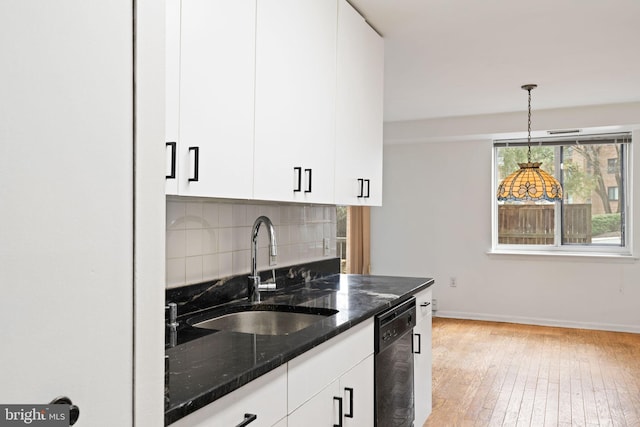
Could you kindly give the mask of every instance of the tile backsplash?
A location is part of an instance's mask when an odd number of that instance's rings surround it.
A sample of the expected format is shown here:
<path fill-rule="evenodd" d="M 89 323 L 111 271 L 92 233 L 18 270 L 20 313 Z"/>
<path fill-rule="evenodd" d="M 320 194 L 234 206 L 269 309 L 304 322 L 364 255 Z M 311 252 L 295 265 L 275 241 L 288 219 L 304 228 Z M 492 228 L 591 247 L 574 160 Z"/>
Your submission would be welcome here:
<path fill-rule="evenodd" d="M 166 287 L 171 288 L 226 277 L 250 273 L 251 228 L 256 218 L 262 215 L 269 217 L 274 224 L 277 244 L 277 267 L 283 267 L 332 257 L 336 257 L 336 206 L 308 205 L 214 199 L 197 199 L 173 196 L 168 196 L 166 206 Z M 268 239 L 266 229 L 261 224 L 258 242 L 258 267 L 260 271 L 272 268 L 268 264 Z M 324 238 L 329 239 L 329 251 L 324 253 Z"/>

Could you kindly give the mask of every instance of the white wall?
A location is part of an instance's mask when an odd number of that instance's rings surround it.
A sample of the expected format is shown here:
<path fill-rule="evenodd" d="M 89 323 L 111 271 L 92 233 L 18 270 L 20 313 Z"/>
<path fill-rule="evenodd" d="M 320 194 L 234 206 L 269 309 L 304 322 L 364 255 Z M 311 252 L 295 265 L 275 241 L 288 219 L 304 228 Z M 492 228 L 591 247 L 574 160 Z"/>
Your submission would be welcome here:
<path fill-rule="evenodd" d="M 502 122 L 498 116 L 491 116 L 494 134 L 487 134 L 480 118 L 461 118 L 455 126 L 455 120 L 426 123 L 395 123 L 387 131 L 387 140 L 429 141 L 409 144 L 386 144 L 384 154 L 384 206 L 372 209 L 372 273 L 432 277 L 436 279 L 434 296 L 438 301 L 438 314 L 445 316 L 640 332 L 640 264 L 637 260 L 513 255 L 488 255 L 491 245 L 491 211 L 495 190 L 492 183 L 492 138 L 503 132 L 513 132 L 513 115 L 509 114 Z M 563 116 L 572 116 L 571 127 L 604 126 L 602 109 L 585 108 L 563 111 L 545 112 L 546 122 L 550 129 L 563 128 Z M 639 105 L 612 106 L 604 112 L 611 117 L 635 117 Z M 633 162 L 636 166 L 633 172 L 634 200 L 640 200 L 640 175 L 638 171 L 640 149 L 636 146 L 633 152 Z M 636 208 L 633 217 L 634 223 L 640 225 L 640 209 Z M 457 287 L 449 287 L 450 277 L 457 277 Z M 633 133 L 634 142 L 640 143 L 640 130 Z M 639 227 L 635 227 L 634 240 L 639 243 Z"/>
<path fill-rule="evenodd" d="M 226 277 L 250 273 L 251 228 L 256 218 L 262 215 L 269 217 L 274 225 L 277 244 L 277 268 L 336 256 L 336 206 L 240 201 L 220 199 L 199 199 L 172 196 L 167 198 L 166 233 L 166 287 L 176 287 Z M 258 243 L 258 267 L 260 271 L 268 268 L 268 235 L 261 225 Z M 325 254 L 323 248 L 323 238 L 329 238 L 329 252 Z"/>

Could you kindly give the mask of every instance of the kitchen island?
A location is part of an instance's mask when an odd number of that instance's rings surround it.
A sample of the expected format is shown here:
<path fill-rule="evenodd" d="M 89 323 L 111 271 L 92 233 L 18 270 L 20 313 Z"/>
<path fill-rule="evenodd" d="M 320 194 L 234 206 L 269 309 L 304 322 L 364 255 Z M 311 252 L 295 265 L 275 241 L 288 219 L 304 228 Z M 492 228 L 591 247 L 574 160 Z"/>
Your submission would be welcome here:
<path fill-rule="evenodd" d="M 172 423 L 215 401 L 363 322 L 369 320 L 387 308 L 429 288 L 434 283 L 434 279 L 399 277 L 332 274 L 299 284 L 274 293 L 263 293 L 262 303 L 292 306 L 316 307 L 337 310 L 336 314 L 327 317 L 299 331 L 286 335 L 260 335 L 226 331 L 204 330 L 187 325 L 190 313 L 181 313 L 176 346 L 166 348 L 169 365 L 167 403 L 165 410 L 165 426 Z M 233 301 L 224 305 L 228 307 L 245 301 Z M 202 316 L 203 311 L 199 310 L 198 315 Z"/>

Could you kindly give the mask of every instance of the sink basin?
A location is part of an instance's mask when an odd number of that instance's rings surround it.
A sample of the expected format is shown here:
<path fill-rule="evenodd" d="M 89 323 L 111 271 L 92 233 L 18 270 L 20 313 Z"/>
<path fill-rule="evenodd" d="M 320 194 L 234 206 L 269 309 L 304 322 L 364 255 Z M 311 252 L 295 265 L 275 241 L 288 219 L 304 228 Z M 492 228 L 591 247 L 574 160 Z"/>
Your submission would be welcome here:
<path fill-rule="evenodd" d="M 245 310 L 221 315 L 204 320 L 196 319 L 189 324 L 197 328 L 238 332 L 262 335 L 287 335 L 301 330 L 338 312 L 331 309 L 312 307 L 286 306 L 270 305 L 272 306 L 252 306 Z"/>

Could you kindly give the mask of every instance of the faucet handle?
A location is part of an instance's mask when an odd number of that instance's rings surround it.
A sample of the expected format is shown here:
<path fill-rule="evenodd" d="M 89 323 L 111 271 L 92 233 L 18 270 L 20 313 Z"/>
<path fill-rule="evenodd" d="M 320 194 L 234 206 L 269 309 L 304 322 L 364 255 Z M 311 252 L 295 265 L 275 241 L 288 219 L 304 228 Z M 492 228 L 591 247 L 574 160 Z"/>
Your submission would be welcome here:
<path fill-rule="evenodd" d="M 168 326 L 174 328 L 178 326 L 177 317 L 177 304 L 172 302 L 170 303 L 169 303 L 165 306 L 165 310 L 169 310 L 168 322 Z"/>

